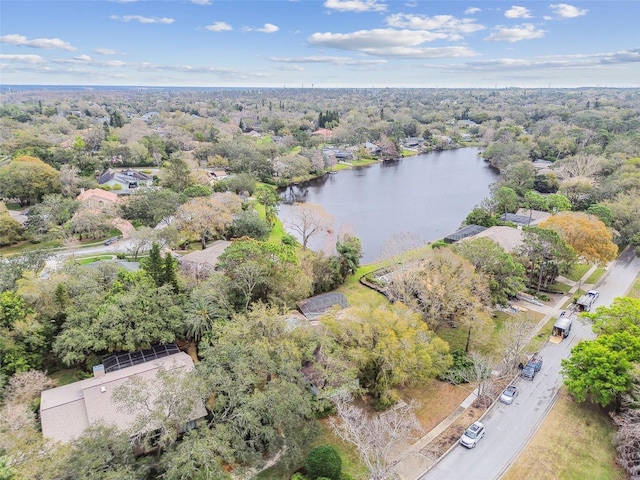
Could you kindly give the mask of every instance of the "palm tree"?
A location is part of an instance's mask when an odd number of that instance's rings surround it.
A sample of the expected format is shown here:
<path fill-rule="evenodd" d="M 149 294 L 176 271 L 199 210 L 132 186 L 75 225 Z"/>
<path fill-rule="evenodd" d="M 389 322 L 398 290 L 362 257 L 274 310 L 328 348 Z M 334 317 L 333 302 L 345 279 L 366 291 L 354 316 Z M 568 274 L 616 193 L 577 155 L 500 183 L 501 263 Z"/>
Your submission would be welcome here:
<path fill-rule="evenodd" d="M 186 306 L 183 318 L 186 336 L 191 340 L 197 342 L 212 329 L 214 321 L 225 319 L 225 315 L 223 309 L 209 299 L 202 295 L 190 299 Z"/>

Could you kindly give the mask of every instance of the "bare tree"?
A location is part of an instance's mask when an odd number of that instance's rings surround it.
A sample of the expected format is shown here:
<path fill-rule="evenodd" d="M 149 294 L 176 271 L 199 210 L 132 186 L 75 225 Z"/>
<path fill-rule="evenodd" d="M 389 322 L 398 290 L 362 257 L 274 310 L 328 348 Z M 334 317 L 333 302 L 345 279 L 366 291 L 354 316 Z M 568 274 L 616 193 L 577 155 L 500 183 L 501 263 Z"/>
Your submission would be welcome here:
<path fill-rule="evenodd" d="M 413 439 L 420 431 L 420 425 L 414 413 L 416 407 L 414 403 L 403 404 L 384 413 L 369 415 L 362 409 L 352 403 L 352 398 L 348 395 L 339 395 L 333 399 L 337 413 L 337 418 L 330 419 L 330 425 L 334 433 L 342 439 L 355 445 L 369 473 L 370 480 L 385 480 L 398 478 L 395 467 L 413 453 L 410 449 L 402 448 L 398 451 L 400 446 Z"/>
<path fill-rule="evenodd" d="M 149 227 L 143 226 L 131 232 L 127 245 L 127 251 L 133 256 L 134 260 L 137 260 L 140 253 L 151 249 L 153 242 L 157 240 L 156 231 Z"/>
<path fill-rule="evenodd" d="M 7 386 L 5 387 L 4 396 L 8 403 L 29 403 L 39 397 L 41 392 L 54 386 L 54 382 L 43 372 L 36 370 L 30 370 L 28 371 L 15 373 L 10 379 Z"/>
<path fill-rule="evenodd" d="M 623 397 L 620 412 L 610 412 L 614 424 L 618 426 L 618 431 L 615 435 L 614 440 L 617 456 L 617 461 L 627 472 L 630 476 L 630 480 L 636 480 L 640 479 L 640 409 L 637 408 L 637 400 L 639 392 L 637 385 L 630 394 Z"/>
<path fill-rule="evenodd" d="M 310 238 L 318 234 L 330 231 L 334 221 L 333 217 L 324 210 L 320 205 L 307 203 L 294 203 L 293 216 L 286 222 L 287 226 L 297 233 L 301 235 L 303 249 L 306 251 Z"/>
<path fill-rule="evenodd" d="M 504 373 L 513 372 L 517 367 L 523 354 L 523 350 L 530 340 L 536 331 L 537 323 L 535 319 L 527 314 L 520 317 L 512 318 L 504 322 L 500 334 L 503 356 L 502 362 L 504 367 Z"/>
<path fill-rule="evenodd" d="M 72 198 L 76 196 L 78 192 L 79 176 L 79 171 L 78 167 L 66 164 L 60 167 L 61 192 L 64 196 Z"/>
<path fill-rule="evenodd" d="M 476 385 L 477 402 L 482 405 L 489 405 L 494 399 L 494 378 L 493 373 L 495 366 L 495 362 L 486 356 L 476 352 L 472 352 L 468 355 L 473 363 L 468 367 L 462 367 L 458 369 L 449 370 L 444 376 L 446 380 L 454 384 L 465 383 Z"/>
<path fill-rule="evenodd" d="M 604 158 L 593 155 L 579 154 L 559 159 L 554 166 L 561 176 L 568 178 L 580 177 L 593 178 L 602 170 Z"/>

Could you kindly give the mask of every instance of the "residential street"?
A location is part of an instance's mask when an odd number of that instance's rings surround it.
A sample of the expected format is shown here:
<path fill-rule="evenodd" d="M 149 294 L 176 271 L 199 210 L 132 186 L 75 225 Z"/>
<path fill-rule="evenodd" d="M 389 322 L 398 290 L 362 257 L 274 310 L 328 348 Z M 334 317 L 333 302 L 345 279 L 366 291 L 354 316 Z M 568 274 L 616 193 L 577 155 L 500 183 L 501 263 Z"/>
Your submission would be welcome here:
<path fill-rule="evenodd" d="M 562 381 L 559 371 L 561 359 L 568 357 L 572 346 L 582 339 L 593 338 L 590 326 L 575 320 L 570 336 L 559 344 L 546 343 L 540 352 L 544 361 L 542 368 L 533 381 L 518 379 L 516 383 L 520 389 L 520 393 L 512 405 L 496 404 L 482 420 L 487 429 L 486 437 L 480 441 L 475 449 L 470 450 L 458 445 L 439 463 L 420 479 L 438 480 L 499 479 L 526 446 L 526 445 L 553 405 L 554 400 Z M 609 305 L 615 297 L 624 296 L 640 272 L 640 259 L 636 258 L 633 251 L 628 251 L 614 263 L 602 279 L 597 289 L 601 293 L 594 306 Z"/>

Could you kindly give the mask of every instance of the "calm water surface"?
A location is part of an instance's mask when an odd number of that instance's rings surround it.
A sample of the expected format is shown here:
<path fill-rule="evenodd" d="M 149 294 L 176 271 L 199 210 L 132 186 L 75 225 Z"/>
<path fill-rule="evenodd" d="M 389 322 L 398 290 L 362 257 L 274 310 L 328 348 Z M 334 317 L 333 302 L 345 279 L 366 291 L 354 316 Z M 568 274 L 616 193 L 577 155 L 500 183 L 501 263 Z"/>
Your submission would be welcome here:
<path fill-rule="evenodd" d="M 489 167 L 478 155 L 478 151 L 475 147 L 439 152 L 435 152 L 369 166 L 345 170 L 289 188 L 281 194 L 286 201 L 310 202 L 321 206 L 335 218 L 333 233 L 312 238 L 309 246 L 313 249 L 333 253 L 337 234 L 349 233 L 360 238 L 363 246 L 362 264 L 372 263 L 380 258 L 381 252 L 393 237 L 410 236 L 422 244 L 440 239 L 456 230 L 473 207 L 489 194 L 489 186 L 498 179 L 497 172 Z M 279 217 L 286 225 L 294 207 L 284 202 L 279 208 Z"/>

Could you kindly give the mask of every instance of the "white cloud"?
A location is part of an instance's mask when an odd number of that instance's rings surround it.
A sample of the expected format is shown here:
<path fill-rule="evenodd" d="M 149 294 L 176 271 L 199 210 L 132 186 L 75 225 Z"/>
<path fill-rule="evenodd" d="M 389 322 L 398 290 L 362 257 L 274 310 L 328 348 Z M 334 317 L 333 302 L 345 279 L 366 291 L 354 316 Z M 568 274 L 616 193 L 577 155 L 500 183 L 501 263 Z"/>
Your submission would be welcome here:
<path fill-rule="evenodd" d="M 529 10 L 525 7 L 519 6 L 513 6 L 504 13 L 505 17 L 512 19 L 527 18 L 531 18 L 531 14 Z"/>
<path fill-rule="evenodd" d="M 486 37 L 485 40 L 490 41 L 505 41 L 511 43 L 526 40 L 535 39 L 544 37 L 545 31 L 537 29 L 533 24 L 523 24 L 522 25 L 508 28 L 506 27 L 498 27 L 495 32 Z"/>
<path fill-rule="evenodd" d="M 399 46 L 417 46 L 425 42 L 436 40 L 447 39 L 448 35 L 444 33 L 439 33 L 420 30 L 372 29 L 374 30 L 362 30 L 346 34 L 338 33 L 314 33 L 307 39 L 311 44 L 343 49 L 348 50 L 364 51 L 364 49 L 371 49 L 392 47 Z"/>
<path fill-rule="evenodd" d="M 28 63 L 32 64 L 37 63 L 41 63 L 45 60 L 41 56 L 37 55 L 33 55 L 27 54 L 28 55 L 14 54 L 0 54 L 0 60 L 24 63 Z"/>
<path fill-rule="evenodd" d="M 225 22 L 218 21 L 210 25 L 203 27 L 207 30 L 216 32 L 225 31 L 230 31 L 234 29 L 230 25 Z"/>
<path fill-rule="evenodd" d="M 563 18 L 573 18 L 585 15 L 589 11 L 585 9 L 579 9 L 571 5 L 565 4 L 552 4 L 548 6 L 554 13 L 556 15 Z"/>
<path fill-rule="evenodd" d="M 281 65 L 275 68 L 279 69 L 277 70 L 286 71 L 304 71 L 304 68 L 298 65 Z"/>
<path fill-rule="evenodd" d="M 273 33 L 279 31 L 279 27 L 275 25 L 269 23 L 265 23 L 263 27 L 258 28 L 248 27 L 244 27 L 243 30 L 249 32 L 247 31 L 252 31 L 266 33 Z"/>
<path fill-rule="evenodd" d="M 207 6 L 205 5 L 211 5 L 211 0 L 191 0 L 191 2 L 194 4 Z"/>
<path fill-rule="evenodd" d="M 164 17 L 146 17 L 139 15 L 126 15 L 124 16 L 112 15 L 109 17 L 113 20 L 117 20 L 125 22 L 136 21 L 143 24 L 169 24 L 173 23 L 176 19 Z"/>
<path fill-rule="evenodd" d="M 365 65 L 382 64 L 387 63 L 386 60 L 381 59 L 377 60 L 369 59 L 354 59 L 349 57 L 329 56 L 308 56 L 304 57 L 270 57 L 268 60 L 279 63 L 326 63 L 336 65 Z"/>
<path fill-rule="evenodd" d="M 465 15 L 472 15 L 481 12 L 481 9 L 477 7 L 469 7 L 464 11 Z"/>
<path fill-rule="evenodd" d="M 98 48 L 94 50 L 96 51 L 95 52 L 100 55 L 114 55 L 118 54 L 118 52 L 112 49 L 104 48 Z"/>
<path fill-rule="evenodd" d="M 73 58 L 73 60 L 81 62 L 87 62 L 91 61 L 91 57 L 87 55 L 83 54 L 84 55 L 80 55 Z"/>
<path fill-rule="evenodd" d="M 386 18 L 386 22 L 390 27 L 420 30 L 429 30 L 447 32 L 453 34 L 454 39 L 459 39 L 459 34 L 468 34 L 484 29 L 485 27 L 476 23 L 476 19 L 459 19 L 449 15 L 437 15 L 432 17 L 416 14 L 394 14 Z"/>
<path fill-rule="evenodd" d="M 10 34 L 0 37 L 0 43 L 3 43 L 16 46 L 25 46 L 33 48 L 48 49 L 60 49 L 70 51 L 78 50 L 69 43 L 57 38 L 52 39 L 46 38 L 41 38 L 29 40 L 25 36 L 17 34 Z"/>
<path fill-rule="evenodd" d="M 359 52 L 374 56 L 383 56 L 407 58 L 429 58 L 466 57 L 478 55 L 474 51 L 464 46 L 453 46 L 428 48 L 420 46 L 425 42 L 449 38 L 449 34 L 414 30 L 375 29 L 373 30 L 363 30 L 347 34 L 327 33 L 315 33 L 308 38 L 308 42 L 313 45 L 328 47 Z"/>
<path fill-rule="evenodd" d="M 370 11 L 379 12 L 387 10 L 387 5 L 382 3 L 378 3 L 378 0 L 326 0 L 324 3 L 324 7 L 342 12 L 366 12 Z"/>

